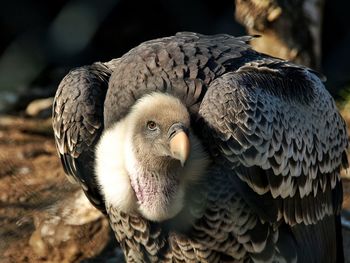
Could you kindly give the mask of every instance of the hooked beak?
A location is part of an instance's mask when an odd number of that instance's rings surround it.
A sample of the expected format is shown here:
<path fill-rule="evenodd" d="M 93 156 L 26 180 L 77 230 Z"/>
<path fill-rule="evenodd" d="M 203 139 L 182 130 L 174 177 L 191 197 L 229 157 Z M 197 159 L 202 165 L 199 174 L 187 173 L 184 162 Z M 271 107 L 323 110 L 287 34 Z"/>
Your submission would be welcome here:
<path fill-rule="evenodd" d="M 189 138 L 187 134 L 186 129 L 182 124 L 178 123 L 177 123 L 173 125 L 172 125 L 168 132 L 170 141 L 170 150 L 173 158 L 174 158 L 180 161 L 182 166 L 183 167 L 190 154 L 190 143 Z"/>

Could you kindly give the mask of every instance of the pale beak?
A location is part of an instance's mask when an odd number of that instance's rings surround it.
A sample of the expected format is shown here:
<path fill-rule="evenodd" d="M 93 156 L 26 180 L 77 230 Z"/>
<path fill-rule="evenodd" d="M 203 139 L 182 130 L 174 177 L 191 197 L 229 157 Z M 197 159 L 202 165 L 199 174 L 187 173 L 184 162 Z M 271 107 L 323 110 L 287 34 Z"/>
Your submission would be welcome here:
<path fill-rule="evenodd" d="M 185 164 L 185 163 L 189 156 L 190 152 L 190 141 L 188 136 L 184 130 L 178 130 L 175 135 L 171 137 L 170 142 L 170 150 L 173 158 L 177 159 L 181 162 L 182 168 Z"/>

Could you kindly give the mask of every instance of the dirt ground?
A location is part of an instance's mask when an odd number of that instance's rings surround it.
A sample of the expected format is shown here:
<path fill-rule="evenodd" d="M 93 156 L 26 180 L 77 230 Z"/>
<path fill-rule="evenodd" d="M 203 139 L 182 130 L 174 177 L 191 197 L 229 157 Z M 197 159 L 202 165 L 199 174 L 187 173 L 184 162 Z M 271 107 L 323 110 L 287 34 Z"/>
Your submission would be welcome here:
<path fill-rule="evenodd" d="M 64 212 L 65 202 L 72 202 L 79 190 L 67 181 L 57 157 L 52 135 L 50 119 L 42 120 L 8 116 L 0 118 L 0 237 L 0 262 L 87 262 L 121 262 L 121 253 L 109 229 L 107 220 L 97 213 L 92 216 L 88 216 L 84 224 L 73 224 L 69 226 L 60 223 L 64 218 Z M 350 259 L 350 230 L 343 229 L 344 237 L 345 258 Z M 350 181 L 344 179 L 344 205 L 350 209 Z"/>
<path fill-rule="evenodd" d="M 117 245 L 109 229 L 107 220 L 96 211 L 97 216 L 83 224 L 71 225 L 64 224 L 64 202 L 70 202 L 80 190 L 75 186 L 69 183 L 66 179 L 57 155 L 52 136 L 50 120 L 38 120 L 13 117 L 0 117 L 0 235 L 0 262 L 103 262 L 111 262 L 108 260 L 114 259 L 119 252 L 115 250 Z M 44 231 L 49 232 L 43 237 Z"/>

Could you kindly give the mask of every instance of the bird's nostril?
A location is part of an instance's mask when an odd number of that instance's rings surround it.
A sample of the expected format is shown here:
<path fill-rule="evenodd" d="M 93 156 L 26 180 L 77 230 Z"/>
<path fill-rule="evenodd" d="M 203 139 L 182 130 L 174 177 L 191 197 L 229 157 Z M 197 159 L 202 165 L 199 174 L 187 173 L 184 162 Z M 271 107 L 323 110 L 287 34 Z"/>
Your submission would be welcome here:
<path fill-rule="evenodd" d="M 169 138 L 171 138 L 175 136 L 176 132 L 176 130 L 175 130 L 171 131 L 171 133 L 169 134 Z"/>
<path fill-rule="evenodd" d="M 183 131 L 187 134 L 187 130 L 182 123 L 176 123 L 174 124 L 169 128 L 168 133 L 168 138 L 170 139 L 174 137 L 178 132 Z"/>

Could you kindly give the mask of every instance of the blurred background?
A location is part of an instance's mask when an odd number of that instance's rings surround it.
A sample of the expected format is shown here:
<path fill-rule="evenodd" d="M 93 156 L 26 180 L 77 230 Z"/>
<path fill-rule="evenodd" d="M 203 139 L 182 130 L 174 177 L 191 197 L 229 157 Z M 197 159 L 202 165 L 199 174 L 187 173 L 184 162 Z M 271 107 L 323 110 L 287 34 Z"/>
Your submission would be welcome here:
<path fill-rule="evenodd" d="M 144 41 L 155 38 L 172 35 L 179 31 L 191 31 L 207 34 L 226 33 L 238 36 L 246 33 L 245 28 L 235 20 L 235 2 L 226 0 L 209 1 L 195 0 L 190 1 L 180 0 L 170 0 L 166 1 L 156 0 L 148 1 L 104 0 L 100 1 L 86 0 L 72 0 L 32 1 L 19 0 L 2 2 L 0 13 L 0 28 L 1 32 L 0 51 L 0 92 L 1 102 L 0 111 L 8 110 L 10 105 L 14 103 L 19 95 L 34 96 L 52 96 L 59 82 L 69 69 L 97 61 L 106 61 L 120 56 L 133 47 Z M 328 77 L 328 87 L 334 96 L 339 95 L 339 91 L 350 84 L 350 21 L 348 13 L 350 3 L 344 0 L 324 1 L 312 0 L 322 4 L 323 10 L 320 14 L 321 36 L 320 43 L 322 58 L 319 70 Z M 294 30 L 305 31 L 302 20 L 297 20 L 300 24 Z M 15 110 L 22 109 L 25 105 L 26 101 L 21 101 Z M 262 1 L 277 3 L 286 1 Z M 291 12 L 299 11 L 291 6 Z M 299 4 L 304 1 L 290 1 Z M 26 93 L 29 89 L 31 94 Z"/>
<path fill-rule="evenodd" d="M 280 56 L 316 69 L 327 77 L 326 86 L 337 101 L 344 117 L 350 123 L 350 17 L 348 13 L 350 2 L 345 0 L 326 1 L 322 0 L 265 0 L 218 0 L 214 1 L 204 0 L 146 0 L 71 0 L 31 1 L 19 0 L 1 2 L 0 14 L 0 121 L 0 262 L 119 262 L 121 255 L 109 230 L 107 221 L 82 198 L 77 188 L 67 183 L 58 159 L 53 141 L 50 118 L 52 99 L 60 81 L 72 68 L 99 61 L 107 61 L 120 56 L 142 42 L 151 39 L 172 35 L 179 31 L 191 31 L 207 34 L 225 33 L 237 36 L 245 34 L 258 34 L 263 36 L 253 43 L 254 48 L 272 55 Z M 344 242 L 348 259 L 350 243 L 346 211 L 344 214 Z M 350 207 L 348 175 L 344 174 L 345 208 Z"/>

